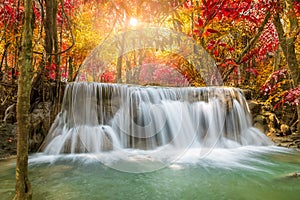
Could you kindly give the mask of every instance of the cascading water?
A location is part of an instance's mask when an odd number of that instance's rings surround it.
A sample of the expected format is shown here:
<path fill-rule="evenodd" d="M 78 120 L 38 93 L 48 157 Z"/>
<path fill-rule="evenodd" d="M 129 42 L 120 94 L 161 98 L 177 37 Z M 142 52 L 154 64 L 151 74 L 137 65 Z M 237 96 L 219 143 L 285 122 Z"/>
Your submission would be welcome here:
<path fill-rule="evenodd" d="M 58 115 L 47 137 L 45 151 L 48 154 L 75 153 L 96 153 L 124 149 L 136 149 L 151 150 L 169 145 L 178 149 L 197 147 L 210 148 L 218 147 L 225 148 L 237 147 L 245 145 L 266 145 L 270 143 L 265 135 L 253 127 L 249 110 L 245 99 L 241 91 L 236 88 L 216 87 L 194 88 L 196 87 L 182 88 L 160 87 L 97 83 L 78 82 L 69 84 L 66 89 L 61 111 Z"/>

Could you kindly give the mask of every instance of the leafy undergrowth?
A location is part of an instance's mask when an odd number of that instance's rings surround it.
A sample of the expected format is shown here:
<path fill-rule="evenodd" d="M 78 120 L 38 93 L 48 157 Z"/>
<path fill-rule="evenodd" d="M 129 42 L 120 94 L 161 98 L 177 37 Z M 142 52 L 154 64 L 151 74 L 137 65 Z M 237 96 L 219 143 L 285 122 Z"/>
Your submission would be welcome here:
<path fill-rule="evenodd" d="M 272 73 L 267 80 L 260 90 L 262 92 L 266 99 L 266 103 L 273 105 L 274 109 L 280 109 L 282 106 L 287 105 L 295 106 L 299 105 L 300 99 L 300 86 L 295 87 L 293 88 L 292 86 L 291 79 L 288 79 L 288 71 L 284 68 L 282 68 Z"/>

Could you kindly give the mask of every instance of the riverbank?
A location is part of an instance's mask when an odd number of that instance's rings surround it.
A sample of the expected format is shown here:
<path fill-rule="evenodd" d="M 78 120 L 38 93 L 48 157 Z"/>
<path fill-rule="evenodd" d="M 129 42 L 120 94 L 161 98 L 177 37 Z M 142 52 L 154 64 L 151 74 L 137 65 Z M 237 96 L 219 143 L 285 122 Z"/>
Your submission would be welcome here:
<path fill-rule="evenodd" d="M 0 160 L 9 158 L 17 155 L 17 128 L 15 124 L 6 124 L 2 123 L 4 124 L 0 124 Z"/>

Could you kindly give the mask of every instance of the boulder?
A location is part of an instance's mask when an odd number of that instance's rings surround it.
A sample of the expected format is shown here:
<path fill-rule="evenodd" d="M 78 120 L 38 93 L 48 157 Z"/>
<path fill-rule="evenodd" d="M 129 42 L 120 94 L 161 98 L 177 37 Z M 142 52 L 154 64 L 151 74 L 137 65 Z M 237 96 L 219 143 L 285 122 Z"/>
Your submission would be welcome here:
<path fill-rule="evenodd" d="M 249 109 L 253 116 L 259 115 L 261 111 L 262 107 L 262 106 L 258 101 L 252 100 L 248 100 L 250 101 L 247 101 Z"/>
<path fill-rule="evenodd" d="M 34 152 L 38 151 L 46 136 L 51 125 L 50 123 L 51 119 L 51 111 L 50 113 L 52 103 L 50 102 L 46 102 L 42 103 L 42 102 L 35 106 L 33 110 L 30 114 L 30 125 L 29 146 L 29 150 L 30 152 Z"/>
<path fill-rule="evenodd" d="M 256 123 L 255 121 L 253 126 L 258 129 L 262 132 L 265 133 L 267 129 L 267 128 L 264 123 L 260 122 L 257 121 Z"/>
<path fill-rule="evenodd" d="M 300 172 L 294 172 L 290 173 L 284 176 L 287 178 L 295 178 L 300 179 Z"/>
<path fill-rule="evenodd" d="M 266 122 L 266 117 L 263 115 L 259 115 L 255 116 L 253 120 L 255 124 L 255 122 L 258 122 L 262 124 L 265 124 Z"/>
<path fill-rule="evenodd" d="M 289 126 L 285 124 L 281 124 L 280 126 L 280 130 L 281 132 L 284 136 L 289 135 L 293 134 L 292 133 L 291 130 Z"/>
<path fill-rule="evenodd" d="M 105 133 L 102 138 L 101 145 L 102 143 L 101 148 L 101 150 L 104 151 L 109 151 L 113 150 L 113 144 L 111 136 L 109 134 Z"/>

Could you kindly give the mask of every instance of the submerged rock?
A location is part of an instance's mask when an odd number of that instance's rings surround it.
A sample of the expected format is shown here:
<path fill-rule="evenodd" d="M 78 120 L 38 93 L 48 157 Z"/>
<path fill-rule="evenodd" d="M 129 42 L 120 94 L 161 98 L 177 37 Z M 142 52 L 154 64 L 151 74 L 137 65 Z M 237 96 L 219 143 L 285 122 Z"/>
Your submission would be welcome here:
<path fill-rule="evenodd" d="M 300 172 L 292 172 L 294 173 L 290 173 L 285 176 L 287 178 L 295 178 L 300 179 Z"/>

